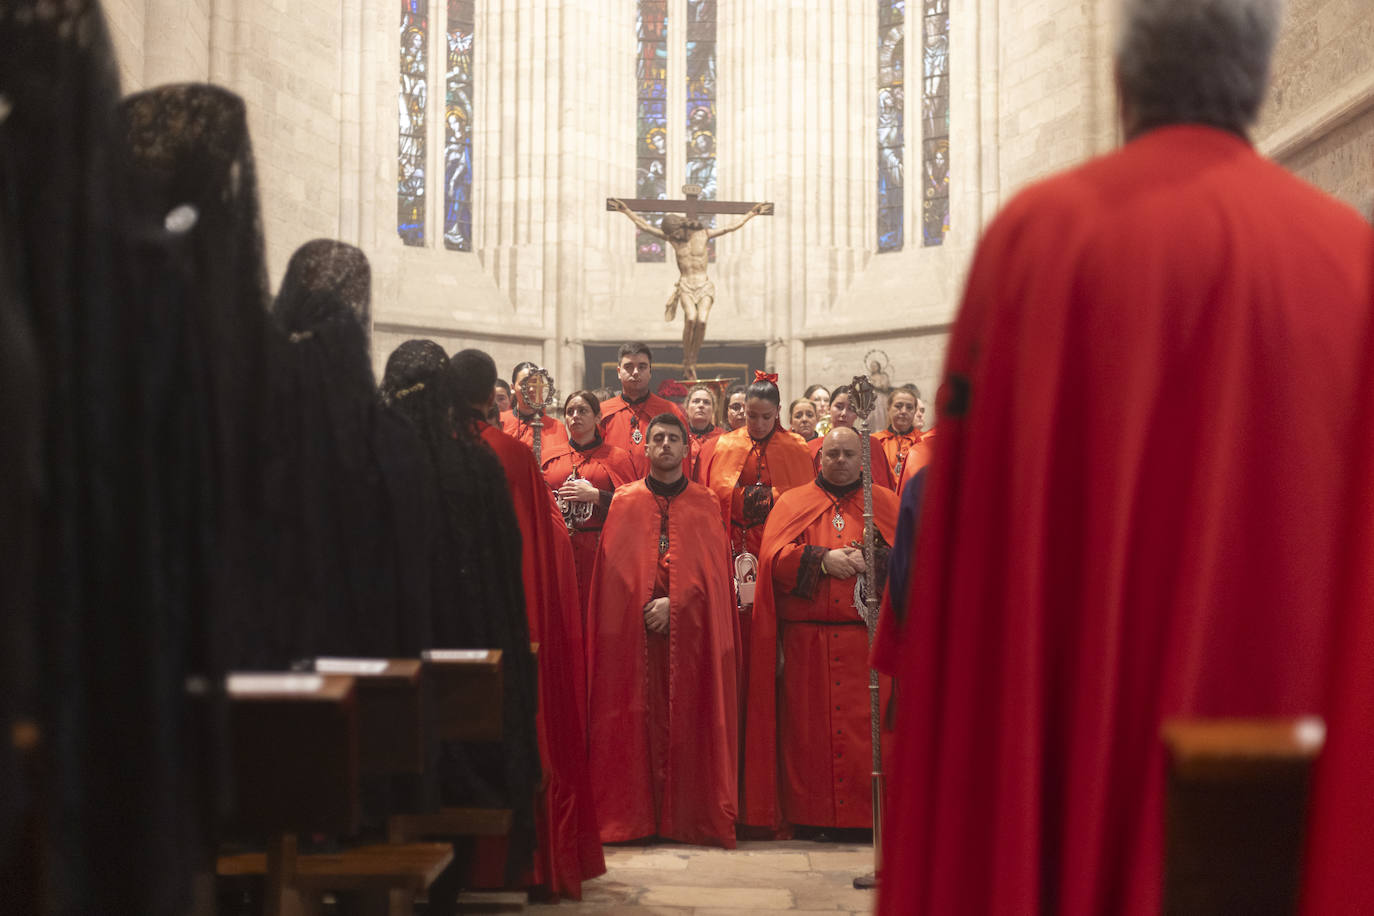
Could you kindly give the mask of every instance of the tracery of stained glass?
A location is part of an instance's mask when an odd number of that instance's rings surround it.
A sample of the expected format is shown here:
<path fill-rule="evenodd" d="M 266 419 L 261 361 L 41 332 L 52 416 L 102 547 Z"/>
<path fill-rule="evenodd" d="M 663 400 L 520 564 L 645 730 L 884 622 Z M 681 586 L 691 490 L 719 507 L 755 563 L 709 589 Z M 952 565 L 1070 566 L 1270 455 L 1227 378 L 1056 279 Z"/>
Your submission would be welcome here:
<path fill-rule="evenodd" d="M 400 61 L 398 169 L 398 233 L 406 245 L 423 246 L 425 238 L 425 181 L 427 74 L 426 50 L 428 37 L 426 0 L 402 0 L 400 27 Z"/>
<path fill-rule="evenodd" d="M 667 106 L 667 0 L 638 0 L 636 25 L 638 42 L 637 75 L 638 120 L 637 127 L 637 198 L 665 199 L 668 132 Z M 637 261 L 656 262 L 665 260 L 665 249 L 663 241 L 637 229 Z M 657 226 L 661 223 L 662 214 L 645 214 L 645 219 Z"/>
<path fill-rule="evenodd" d="M 904 224 L 904 34 L 905 0 L 879 0 L 877 168 L 878 180 L 878 249 L 880 253 L 900 250 L 903 246 Z"/>
<path fill-rule="evenodd" d="M 473 170 L 472 140 L 473 120 L 473 82 L 474 0 L 448 0 L 446 96 L 445 103 L 445 188 L 444 243 L 449 250 L 472 251 L 472 192 Z"/>
<path fill-rule="evenodd" d="M 924 14 L 924 38 L 922 106 L 923 160 L 923 246 L 937 246 L 942 244 L 950 226 L 949 181 L 949 77 L 948 54 L 949 30 L 948 0 L 923 0 Z"/>
<path fill-rule="evenodd" d="M 700 200 L 714 200 L 717 195 L 716 166 L 716 49 L 717 27 L 716 14 L 717 0 L 687 0 L 687 30 L 686 53 L 687 76 L 686 97 L 686 183 L 701 186 Z M 702 221 L 709 226 L 714 225 L 714 216 L 706 215 Z M 708 243 L 708 257 L 714 258 L 714 241 Z"/>

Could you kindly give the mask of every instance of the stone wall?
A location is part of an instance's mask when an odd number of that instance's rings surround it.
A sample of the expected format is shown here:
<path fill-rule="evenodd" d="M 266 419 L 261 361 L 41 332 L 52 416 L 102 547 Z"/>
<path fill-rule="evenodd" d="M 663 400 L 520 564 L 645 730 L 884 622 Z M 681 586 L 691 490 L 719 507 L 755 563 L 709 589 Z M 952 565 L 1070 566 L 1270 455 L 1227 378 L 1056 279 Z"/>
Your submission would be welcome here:
<path fill-rule="evenodd" d="M 1299 175 L 1356 207 L 1368 218 L 1374 205 L 1374 82 L 1374 5 L 1364 0 L 1289 0 L 1284 26 L 1276 52 L 1271 90 L 1256 133 L 1258 148 Z"/>

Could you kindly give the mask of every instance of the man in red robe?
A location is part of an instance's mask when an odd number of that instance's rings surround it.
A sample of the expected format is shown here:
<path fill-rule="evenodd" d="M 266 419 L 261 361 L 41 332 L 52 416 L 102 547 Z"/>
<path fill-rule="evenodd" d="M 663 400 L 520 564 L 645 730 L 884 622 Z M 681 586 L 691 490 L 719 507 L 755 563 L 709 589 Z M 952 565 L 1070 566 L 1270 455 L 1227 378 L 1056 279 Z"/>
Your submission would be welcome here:
<path fill-rule="evenodd" d="M 734 847 L 738 769 L 737 621 L 730 589 L 727 546 L 713 494 L 681 473 L 688 430 L 672 413 L 653 418 L 648 428 L 649 476 L 617 489 L 604 526 L 593 577 L 588 643 L 590 762 L 603 843 L 655 836 L 686 843 Z"/>
<path fill-rule="evenodd" d="M 838 386 L 832 393 L 829 407 L 830 429 L 841 428 L 855 428 L 857 417 L 851 388 L 847 385 Z M 882 444 L 876 436 L 870 436 L 870 468 L 874 485 L 889 490 L 896 491 L 895 481 L 885 456 Z M 813 473 L 820 471 L 820 452 L 824 439 L 819 436 L 806 445 L 813 464 Z"/>
<path fill-rule="evenodd" d="M 822 471 L 815 481 L 781 494 L 764 531 L 749 660 L 749 688 L 741 820 L 746 824 L 776 828 L 786 824 L 842 828 L 872 827 L 870 708 L 867 628 L 854 603 L 856 577 L 865 573 L 861 443 L 854 429 L 839 427 L 826 435 L 821 453 Z M 873 488 L 874 519 L 883 553 L 895 537 L 898 503 L 894 492 Z"/>
<path fill-rule="evenodd" d="M 907 385 L 893 389 L 887 397 L 888 413 L 890 420 L 889 427 L 873 435 L 873 441 L 880 446 L 899 494 L 907 480 L 929 461 L 929 450 L 919 447 L 922 441 L 922 432 L 917 424 L 919 393 L 914 386 Z"/>
<path fill-rule="evenodd" d="M 522 574 L 531 640 L 539 644 L 539 712 L 537 724 L 547 779 L 539 805 L 539 835 L 532 883 L 551 895 L 581 898 L 581 882 L 606 872 L 586 762 L 584 649 L 574 561 L 569 537 L 560 513 L 528 447 L 480 420 L 476 425 L 481 437 L 502 463 L 522 535 Z M 494 402 L 495 365 L 488 354 L 478 350 L 464 350 L 452 356 L 451 367 L 458 380 L 460 400 L 484 414 Z M 479 855 L 479 867 L 491 863 Z"/>
<path fill-rule="evenodd" d="M 1357 405 L 1369 399 L 1371 231 L 1359 215 L 1261 157 L 1244 137 L 1260 106 L 1279 18 L 1276 0 L 1199 0 L 1171 4 L 1126 0 L 1116 60 L 1125 147 L 1021 192 L 995 219 L 979 246 L 951 338 L 939 413 L 940 435 L 924 499 L 908 617 L 901 636 L 896 765 L 890 780 L 879 909 L 881 913 L 1154 914 L 1161 908 L 1165 767 L 1158 729 L 1165 718 L 1321 714 L 1337 593 Z"/>
<path fill-rule="evenodd" d="M 677 405 L 651 392 L 652 370 L 652 354 L 648 345 L 638 342 L 622 344 L 618 352 L 618 373 L 622 388 L 621 394 L 602 402 L 602 435 L 607 443 L 628 452 L 640 478 L 647 472 L 648 462 L 645 452 L 645 439 L 648 423 L 653 417 L 665 412 L 674 414 L 685 423 L 687 419 Z M 688 458 L 684 455 L 684 472 L 690 473 Z"/>
<path fill-rule="evenodd" d="M 567 434 L 562 424 L 538 410 L 528 402 L 522 383 L 526 380 L 531 372 L 539 367 L 534 363 L 526 361 L 518 364 L 512 374 L 514 384 L 511 408 L 500 413 L 501 430 L 533 449 L 535 427 L 539 427 L 541 438 L 541 457 L 551 451 L 566 446 Z"/>
<path fill-rule="evenodd" d="M 692 387 L 688 392 L 685 404 L 685 414 L 688 425 L 689 443 L 689 473 L 694 479 L 702 449 L 710 442 L 722 435 L 725 430 L 714 424 L 715 412 L 715 397 L 710 388 L 702 385 Z"/>

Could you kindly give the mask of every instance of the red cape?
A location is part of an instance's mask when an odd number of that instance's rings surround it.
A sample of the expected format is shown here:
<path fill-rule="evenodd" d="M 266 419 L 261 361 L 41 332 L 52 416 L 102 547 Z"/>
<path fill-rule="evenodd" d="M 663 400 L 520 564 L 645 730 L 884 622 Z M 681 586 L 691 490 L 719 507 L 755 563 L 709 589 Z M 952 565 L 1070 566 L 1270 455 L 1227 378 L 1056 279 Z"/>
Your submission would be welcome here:
<path fill-rule="evenodd" d="M 603 842 L 614 842 L 656 835 L 682 842 L 734 847 L 738 774 L 737 619 L 730 590 L 728 544 L 717 519 L 717 504 L 710 492 L 693 482 L 673 500 L 669 518 L 670 559 L 669 706 L 667 765 L 661 814 L 656 824 L 650 758 L 647 685 L 647 644 L 643 608 L 653 595 L 658 561 L 659 507 L 642 479 L 617 489 L 603 532 L 593 577 L 588 642 L 590 761 Z"/>
<path fill-rule="evenodd" d="M 1356 213 L 1310 188 L 1230 134 L 1192 125 L 1147 132 L 1118 151 L 1025 191 L 996 219 L 979 247 L 950 344 L 938 439 L 923 509 L 900 668 L 896 768 L 890 780 L 880 913 L 1022 913 L 1099 914 L 1156 914 L 1161 906 L 1165 765 L 1158 729 L 1165 717 L 1293 715 L 1320 711 L 1351 455 L 1352 405 L 1367 400 L 1362 367 L 1368 341 L 1371 230 Z"/>
<path fill-rule="evenodd" d="M 1328 692 L 1327 739 L 1314 774 L 1307 837 L 1302 912 L 1308 916 L 1336 914 L 1365 914 L 1374 912 L 1374 871 L 1368 866 L 1374 853 L 1374 795 L 1369 784 L 1374 768 L 1374 400 L 1367 396 L 1374 388 L 1374 362 L 1370 360 L 1361 415 L 1351 453 L 1360 456 L 1360 466 L 1347 490 L 1351 523 L 1343 539 L 1345 576 L 1336 606 L 1341 612 L 1335 630 L 1336 656 Z"/>
<path fill-rule="evenodd" d="M 741 820 L 746 824 L 776 828 L 782 824 L 778 792 L 777 710 L 776 706 L 778 650 L 776 609 L 773 582 L 773 568 L 779 551 L 804 532 L 822 513 L 832 511 L 831 499 L 817 483 L 796 487 L 781 495 L 768 517 L 763 536 L 748 659 L 746 718 L 742 732 L 745 740 L 744 771 L 742 783 Z M 893 492 L 875 487 L 873 493 L 875 525 L 890 545 L 895 540 L 898 500 Z"/>
<path fill-rule="evenodd" d="M 928 444 L 923 433 L 917 431 L 910 437 L 914 440 L 909 448 L 899 474 L 897 467 L 899 456 L 898 436 L 888 428 L 875 433 L 873 438 L 880 447 L 888 465 L 890 477 L 895 483 L 895 490 L 900 494 L 906 481 L 929 461 L 930 449 L 933 440 Z"/>
<path fill-rule="evenodd" d="M 730 522 L 731 502 L 734 488 L 753 443 L 745 426 L 714 439 L 709 457 L 704 452 L 702 458 L 705 469 L 702 473 L 703 481 L 713 492 L 719 501 L 724 526 L 728 529 Z M 769 470 L 774 491 L 780 493 L 802 485 L 814 479 L 815 475 L 806 446 L 795 437 L 787 434 L 780 435 L 775 431 L 766 451 Z"/>
<path fill-rule="evenodd" d="M 870 454 L 871 472 L 875 486 L 881 487 L 891 491 L 895 490 L 895 483 L 880 440 L 875 436 L 870 435 Z M 813 478 L 820 470 L 820 453 L 825 437 L 819 436 L 808 443 L 802 443 L 809 453 L 813 466 Z"/>
<path fill-rule="evenodd" d="M 710 431 L 703 436 L 699 436 L 689 430 L 689 438 L 690 450 L 689 455 L 691 466 L 691 478 L 695 481 L 703 450 L 708 448 L 713 441 L 721 436 L 726 430 L 718 425 L 713 425 Z"/>
<path fill-rule="evenodd" d="M 561 516 L 528 447 L 484 422 L 479 427 L 483 440 L 502 461 L 522 535 L 522 573 L 531 640 L 540 644 L 538 663 L 540 707 L 537 723 L 546 776 L 535 861 L 535 883 L 558 895 L 581 899 L 581 882 L 606 872 L 586 764 L 585 689 L 580 613 L 571 544 Z"/>
<path fill-rule="evenodd" d="M 647 440 L 648 422 L 661 413 L 673 413 L 687 426 L 685 415 L 678 405 L 651 392 L 640 405 L 631 405 L 620 396 L 612 397 L 601 404 L 601 425 L 603 437 L 607 443 L 623 449 L 629 454 L 636 470 L 637 476 L 642 478 L 648 472 L 648 462 L 644 442 L 637 444 L 633 443 L 631 418 L 637 413 L 640 417 L 639 428 L 642 436 Z M 690 455 L 684 457 L 683 473 L 691 473 Z"/>

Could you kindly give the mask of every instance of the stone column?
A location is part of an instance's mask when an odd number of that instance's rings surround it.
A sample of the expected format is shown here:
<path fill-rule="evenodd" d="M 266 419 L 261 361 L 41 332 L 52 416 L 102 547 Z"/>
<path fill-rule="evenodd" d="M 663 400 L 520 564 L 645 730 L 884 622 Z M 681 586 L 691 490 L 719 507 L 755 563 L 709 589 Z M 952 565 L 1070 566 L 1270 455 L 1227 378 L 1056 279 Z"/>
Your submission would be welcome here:
<path fill-rule="evenodd" d="M 869 260 L 876 235 L 876 210 L 870 177 L 875 159 L 876 3 L 871 0 L 754 0 L 720 5 L 720 186 L 723 199 L 773 199 L 778 211 L 767 224 L 731 237 L 729 254 L 723 255 L 717 271 L 737 297 L 763 303 L 763 329 L 784 391 L 801 390 L 805 348 L 797 337 L 806 323 L 826 319 L 838 296 Z"/>

